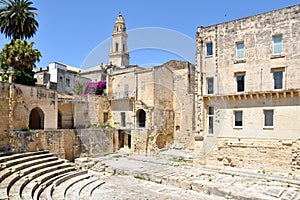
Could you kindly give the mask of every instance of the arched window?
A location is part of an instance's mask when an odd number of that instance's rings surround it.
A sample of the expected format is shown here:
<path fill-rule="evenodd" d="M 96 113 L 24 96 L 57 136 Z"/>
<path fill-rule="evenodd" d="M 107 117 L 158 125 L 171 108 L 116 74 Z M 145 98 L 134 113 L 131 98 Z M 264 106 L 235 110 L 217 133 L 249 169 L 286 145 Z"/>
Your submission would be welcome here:
<path fill-rule="evenodd" d="M 32 129 L 44 129 L 44 113 L 41 109 L 37 107 L 38 108 L 35 108 L 31 111 L 29 119 L 29 128 Z"/>
<path fill-rule="evenodd" d="M 146 127 L 146 112 L 142 109 L 141 109 L 137 111 L 137 123 L 138 127 Z"/>

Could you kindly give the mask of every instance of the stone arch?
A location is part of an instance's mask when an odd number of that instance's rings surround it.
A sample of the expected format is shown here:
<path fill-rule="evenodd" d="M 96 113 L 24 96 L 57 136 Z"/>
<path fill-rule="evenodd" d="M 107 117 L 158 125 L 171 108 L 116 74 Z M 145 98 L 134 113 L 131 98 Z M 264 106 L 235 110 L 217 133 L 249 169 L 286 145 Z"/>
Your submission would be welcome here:
<path fill-rule="evenodd" d="M 35 107 L 37 108 L 32 109 L 29 117 L 29 129 L 44 129 L 44 113 L 39 107 Z"/>
<path fill-rule="evenodd" d="M 137 112 L 137 126 L 142 128 L 146 127 L 146 113 L 143 109 L 139 109 Z"/>
<path fill-rule="evenodd" d="M 165 147 L 166 143 L 166 138 L 164 134 L 159 134 L 157 137 L 155 142 L 158 148 L 161 149 Z"/>

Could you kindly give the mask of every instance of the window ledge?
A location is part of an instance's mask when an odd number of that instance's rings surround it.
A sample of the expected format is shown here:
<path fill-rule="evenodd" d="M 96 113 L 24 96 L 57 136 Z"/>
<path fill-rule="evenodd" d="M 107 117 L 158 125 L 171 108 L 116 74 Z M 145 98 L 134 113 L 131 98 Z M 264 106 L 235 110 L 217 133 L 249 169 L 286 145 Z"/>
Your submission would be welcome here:
<path fill-rule="evenodd" d="M 264 126 L 263 129 L 266 130 L 274 130 L 274 126 Z"/>
<path fill-rule="evenodd" d="M 286 56 L 282 54 L 273 54 L 272 56 L 271 54 L 271 59 L 283 58 Z"/>
<path fill-rule="evenodd" d="M 206 55 L 205 58 L 212 58 L 214 56 L 212 55 Z"/>
<path fill-rule="evenodd" d="M 234 64 L 245 63 L 246 63 L 246 59 L 236 59 L 234 62 Z"/>
<path fill-rule="evenodd" d="M 243 126 L 234 126 L 233 129 L 243 129 Z"/>

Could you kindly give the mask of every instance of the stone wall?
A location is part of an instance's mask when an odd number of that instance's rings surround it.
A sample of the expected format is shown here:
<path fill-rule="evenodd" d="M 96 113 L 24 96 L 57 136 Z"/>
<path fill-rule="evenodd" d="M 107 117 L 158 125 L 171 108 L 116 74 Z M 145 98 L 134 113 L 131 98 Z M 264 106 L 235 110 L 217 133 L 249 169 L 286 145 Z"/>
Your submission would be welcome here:
<path fill-rule="evenodd" d="M 9 112 L 9 85 L 3 82 L 0 82 L 1 89 L 0 96 L 0 114 L 1 118 L 0 123 L 0 146 L 4 148 L 5 150 L 5 146 L 9 143 L 8 139 L 9 127 L 9 116 L 8 118 Z"/>
<path fill-rule="evenodd" d="M 299 156 L 299 148 L 300 140 L 293 139 L 289 140 L 286 139 L 282 140 L 270 139 L 266 140 L 250 139 L 221 138 L 219 138 L 215 147 L 213 151 L 207 152 L 207 164 L 212 165 L 229 166 L 241 168 L 252 169 L 257 170 L 261 172 L 265 171 L 274 172 L 272 171 L 284 172 L 299 171 L 300 167 Z"/>
<path fill-rule="evenodd" d="M 197 69 L 198 73 L 197 92 L 197 118 L 199 123 L 197 129 L 200 136 L 204 136 L 203 146 L 195 151 L 205 151 L 208 163 L 216 163 L 254 169 L 281 170 L 298 168 L 298 146 L 300 126 L 299 127 L 300 84 L 299 78 L 300 72 L 300 45 L 299 41 L 300 31 L 300 4 L 293 6 L 257 15 L 205 27 L 198 27 L 196 42 L 197 48 Z M 277 35 L 282 37 L 282 52 L 274 52 L 274 39 Z M 275 72 L 278 71 L 282 72 L 282 77 L 276 79 L 281 81 L 283 87 L 275 88 Z M 272 111 L 272 118 L 267 119 L 272 122 L 266 125 L 265 121 L 268 116 L 264 115 L 266 110 Z M 244 56 L 238 57 L 237 44 L 243 44 L 242 52 Z M 211 55 L 207 54 L 208 46 L 212 43 Z M 213 86 L 213 91 L 208 92 L 208 85 Z M 240 119 L 236 120 L 235 114 L 238 110 Z M 238 80 L 237 76 L 243 76 L 244 81 Z M 210 127 L 211 132 L 209 134 L 209 119 L 211 120 Z M 238 85 L 245 89 L 238 89 Z M 208 79 L 213 81 L 209 84 Z M 209 106 L 211 110 L 209 115 Z"/>
<path fill-rule="evenodd" d="M 79 129 L 75 131 L 78 141 L 79 155 L 77 156 L 84 157 L 92 157 L 101 156 L 110 153 L 114 152 L 115 148 L 114 136 L 117 134 L 117 131 L 113 129 L 108 129 L 104 130 L 98 129 Z"/>
<path fill-rule="evenodd" d="M 194 149 L 194 142 L 195 118 L 194 111 L 195 113 L 194 94 L 194 84 L 195 66 L 187 62 L 171 61 L 166 64 L 172 69 L 173 67 L 174 85 L 173 107 L 175 114 L 175 129 L 174 144 L 174 148 L 181 148 Z"/>
<path fill-rule="evenodd" d="M 14 131 L 10 133 L 9 140 L 10 151 L 13 152 L 37 151 L 44 150 L 48 150 L 52 153 L 57 154 L 59 157 L 72 160 L 78 155 L 78 149 L 76 152 L 76 146 L 78 146 L 75 132 L 73 130 L 69 130 L 52 130 L 46 131 L 48 130 L 24 131 Z"/>
<path fill-rule="evenodd" d="M 113 138 L 114 134 L 116 134 L 114 130 L 103 130 L 79 129 L 75 130 L 67 129 L 62 130 L 51 130 L 21 131 L 15 131 L 10 133 L 9 138 L 9 144 L 7 150 L 11 152 L 18 152 L 33 151 L 48 150 L 62 158 L 73 160 L 78 157 L 85 156 L 92 157 L 114 152 L 114 146 Z"/>
<path fill-rule="evenodd" d="M 12 96 L 10 101 L 11 105 L 11 110 L 13 111 L 12 126 L 12 130 L 18 130 L 29 129 L 29 120 L 30 112 L 35 108 L 39 108 L 43 111 L 44 115 L 44 129 L 57 129 L 57 114 L 58 114 L 57 110 L 58 106 L 57 99 L 57 94 L 55 91 L 41 88 L 25 86 L 23 85 L 13 84 L 11 88 L 11 96 Z"/>
<path fill-rule="evenodd" d="M 41 109 L 44 115 L 44 123 L 43 125 L 45 129 L 57 129 L 57 95 L 55 91 L 45 89 L 41 88 L 32 87 L 16 84 L 12 84 L 1 82 L 0 85 L 1 89 L 0 96 L 0 112 L 1 116 L 0 125 L 0 146 L 2 150 L 6 150 L 8 148 L 9 140 L 8 141 L 10 131 L 19 130 L 29 130 L 29 120 L 31 111 L 35 108 Z"/>

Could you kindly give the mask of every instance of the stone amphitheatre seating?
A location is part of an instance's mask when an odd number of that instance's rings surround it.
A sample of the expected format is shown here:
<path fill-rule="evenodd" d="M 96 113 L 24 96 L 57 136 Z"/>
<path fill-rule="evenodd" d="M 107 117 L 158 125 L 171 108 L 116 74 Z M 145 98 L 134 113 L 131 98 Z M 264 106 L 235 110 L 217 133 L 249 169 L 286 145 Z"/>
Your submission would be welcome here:
<path fill-rule="evenodd" d="M 39 151 L 37 152 L 30 152 L 7 155 L 8 154 L 0 154 L 0 199 L 35 199 L 33 200 L 44 199 L 52 200 L 61 199 L 68 199 L 91 198 L 93 190 L 105 183 L 99 179 L 88 174 L 88 172 L 80 169 L 72 163 L 62 159 L 59 159 L 54 155 L 46 151 Z"/>

